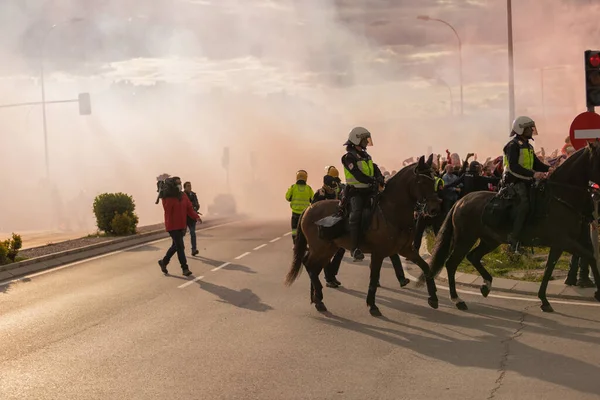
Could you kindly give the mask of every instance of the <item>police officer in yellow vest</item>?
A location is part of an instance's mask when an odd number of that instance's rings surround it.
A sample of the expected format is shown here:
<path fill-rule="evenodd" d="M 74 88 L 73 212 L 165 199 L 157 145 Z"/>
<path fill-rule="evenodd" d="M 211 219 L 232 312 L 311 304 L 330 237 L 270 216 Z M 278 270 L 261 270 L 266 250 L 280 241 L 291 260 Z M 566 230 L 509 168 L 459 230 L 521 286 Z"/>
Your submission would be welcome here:
<path fill-rule="evenodd" d="M 307 184 L 307 172 L 304 170 L 298 170 L 296 176 L 296 183 L 287 190 L 286 199 L 290 204 L 292 211 L 291 225 L 292 229 L 292 237 L 294 244 L 296 240 L 297 229 L 300 216 L 305 209 L 309 207 L 314 195 L 313 189 Z"/>
<path fill-rule="evenodd" d="M 347 143 L 345 143 L 347 152 L 342 158 L 342 164 L 344 168 L 346 187 L 344 195 L 344 201 L 348 201 L 350 205 L 350 215 L 349 220 L 351 240 L 353 250 L 351 254 L 356 262 L 364 259 L 364 255 L 359 247 L 359 242 L 361 234 L 361 227 L 362 213 L 364 208 L 370 206 L 370 200 L 384 184 L 384 179 L 382 173 L 366 151 L 367 146 L 372 145 L 371 133 L 363 127 L 356 127 L 351 130 Z"/>
<path fill-rule="evenodd" d="M 533 140 L 533 136 L 538 134 L 535 122 L 530 118 L 525 116 L 521 116 L 514 120 L 510 137 L 514 136 L 504 148 L 504 162 L 503 185 L 508 185 L 512 184 L 519 199 L 516 218 L 513 222 L 513 229 L 508 238 L 513 251 L 518 251 L 520 236 L 522 230 L 530 207 L 529 199 L 530 189 L 534 179 L 544 177 L 543 173 L 551 170 L 550 167 L 538 159 L 529 140 Z"/>

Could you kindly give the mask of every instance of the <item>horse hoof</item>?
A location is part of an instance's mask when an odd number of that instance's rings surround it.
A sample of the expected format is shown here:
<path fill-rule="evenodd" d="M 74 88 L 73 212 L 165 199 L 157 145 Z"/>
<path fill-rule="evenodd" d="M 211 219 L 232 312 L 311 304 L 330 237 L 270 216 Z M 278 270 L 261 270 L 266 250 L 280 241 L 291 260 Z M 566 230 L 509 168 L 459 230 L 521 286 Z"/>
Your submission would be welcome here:
<path fill-rule="evenodd" d="M 553 307 L 549 304 L 542 304 L 540 307 L 543 312 L 554 312 Z"/>
<path fill-rule="evenodd" d="M 468 309 L 468 308 L 465 302 L 458 302 L 460 303 L 456 303 L 457 310 L 458 309 L 462 311 L 467 311 Z"/>
<path fill-rule="evenodd" d="M 382 315 L 382 314 L 378 308 L 379 307 L 374 306 L 370 308 L 370 314 L 375 317 L 381 317 Z"/>
<path fill-rule="evenodd" d="M 319 303 L 315 303 L 315 307 L 317 311 L 322 312 L 327 312 L 327 309 L 323 302 L 317 302 Z"/>
<path fill-rule="evenodd" d="M 400 286 L 403 287 L 404 287 L 410 283 L 410 280 L 406 278 L 405 278 L 400 282 Z"/>
<path fill-rule="evenodd" d="M 481 294 L 482 292 L 483 297 L 487 297 L 489 295 L 490 291 L 489 287 L 486 285 L 482 285 L 480 288 Z"/>
<path fill-rule="evenodd" d="M 439 303 L 437 299 L 433 299 L 429 298 L 428 301 L 429 306 L 434 309 L 438 309 Z"/>
<path fill-rule="evenodd" d="M 600 302 L 600 291 L 596 291 L 594 297 L 596 300 Z"/>

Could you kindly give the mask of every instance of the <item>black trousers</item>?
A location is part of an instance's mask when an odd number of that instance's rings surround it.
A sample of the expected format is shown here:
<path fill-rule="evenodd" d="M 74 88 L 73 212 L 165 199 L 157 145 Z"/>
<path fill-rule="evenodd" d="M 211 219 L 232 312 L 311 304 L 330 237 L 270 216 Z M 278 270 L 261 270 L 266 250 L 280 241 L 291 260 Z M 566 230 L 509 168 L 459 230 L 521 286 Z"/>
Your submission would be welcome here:
<path fill-rule="evenodd" d="M 172 239 L 172 245 L 167 251 L 163 259 L 164 266 L 168 265 L 173 255 L 177 252 L 178 259 L 182 268 L 183 269 L 187 269 L 187 260 L 185 254 L 184 237 L 186 229 L 181 230 L 176 230 L 168 232 Z"/>
<path fill-rule="evenodd" d="M 514 184 L 514 188 L 517 195 L 519 199 L 519 202 L 516 207 L 516 214 L 515 219 L 513 223 L 513 229 L 511 235 L 516 240 L 520 240 L 520 235 L 522 231 L 529 211 L 530 205 L 529 193 L 530 189 L 530 184 L 521 181 Z"/>
<path fill-rule="evenodd" d="M 340 265 L 345 253 L 345 248 L 340 248 L 335 254 L 332 259 L 324 269 L 324 273 L 326 281 L 329 282 L 333 281 L 337 275 L 339 271 Z"/>

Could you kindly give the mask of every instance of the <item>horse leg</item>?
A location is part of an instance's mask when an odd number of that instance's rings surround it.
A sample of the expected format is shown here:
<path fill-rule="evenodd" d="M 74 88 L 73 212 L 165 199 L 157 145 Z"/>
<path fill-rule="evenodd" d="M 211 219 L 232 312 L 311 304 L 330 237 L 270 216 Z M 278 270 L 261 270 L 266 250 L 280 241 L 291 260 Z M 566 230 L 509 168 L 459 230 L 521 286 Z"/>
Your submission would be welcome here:
<path fill-rule="evenodd" d="M 369 307 L 370 314 L 373 316 L 382 316 L 381 312 L 375 303 L 375 298 L 378 285 L 380 277 L 380 273 L 383 261 L 383 258 L 371 254 L 370 271 L 370 279 L 367 297 L 366 302 Z"/>
<path fill-rule="evenodd" d="M 323 287 L 320 281 L 319 276 L 323 268 L 323 264 L 322 260 L 318 259 L 312 259 L 312 257 L 304 259 L 304 264 L 310 279 L 310 290 L 311 304 L 315 303 L 315 307 L 319 312 L 323 312 L 327 311 L 327 309 L 323 302 Z"/>
<path fill-rule="evenodd" d="M 549 249 L 550 251 L 548 257 L 542 282 L 538 293 L 538 297 L 542 302 L 541 309 L 545 312 L 552 312 L 554 311 L 552 307 L 548 301 L 546 297 L 546 292 L 548 284 L 553 272 L 556 263 L 561 255 L 563 250 L 554 246 Z"/>
<path fill-rule="evenodd" d="M 423 274 L 426 278 L 426 283 L 429 296 L 428 303 L 431 308 L 437 309 L 439 306 L 439 301 L 436 293 L 437 289 L 435 283 L 434 277 L 430 276 L 430 271 L 429 266 L 426 261 L 425 262 L 414 248 L 407 253 L 405 257 L 410 261 L 416 264 L 423 272 Z"/>
<path fill-rule="evenodd" d="M 464 240 L 461 242 L 455 239 L 455 246 L 446 263 L 446 267 L 448 278 L 448 285 L 451 300 L 459 310 L 467 310 L 468 308 L 465 302 L 458 295 L 456 288 L 455 274 L 460 263 L 465 257 L 474 244 L 476 240 L 472 238 L 471 240 Z"/>
<path fill-rule="evenodd" d="M 481 240 L 478 246 L 470 252 L 468 253 L 466 257 L 469 261 L 476 269 L 482 277 L 484 281 L 483 285 L 479 288 L 481 292 L 484 297 L 488 296 L 491 290 L 492 286 L 492 281 L 493 279 L 490 273 L 486 270 L 481 262 L 482 258 L 487 254 L 495 250 L 500 244 L 492 244 Z"/>

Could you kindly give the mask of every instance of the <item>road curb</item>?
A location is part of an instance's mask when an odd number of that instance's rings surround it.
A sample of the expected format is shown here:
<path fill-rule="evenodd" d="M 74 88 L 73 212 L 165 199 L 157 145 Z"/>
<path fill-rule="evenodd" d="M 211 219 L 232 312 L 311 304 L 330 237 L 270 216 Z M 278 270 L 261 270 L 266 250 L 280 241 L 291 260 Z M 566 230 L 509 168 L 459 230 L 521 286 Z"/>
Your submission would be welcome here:
<path fill-rule="evenodd" d="M 67 264 L 95 257 L 105 254 L 121 250 L 138 245 L 162 239 L 166 239 L 170 236 L 164 229 L 129 236 L 81 247 L 67 250 L 29 259 L 6 265 L 0 266 L 0 282 L 9 279 L 22 277 L 22 276 Z M 215 226 L 243 220 L 245 217 L 241 216 L 236 218 L 223 218 L 211 220 L 197 226 L 196 232 Z"/>

